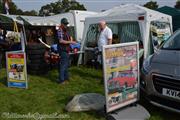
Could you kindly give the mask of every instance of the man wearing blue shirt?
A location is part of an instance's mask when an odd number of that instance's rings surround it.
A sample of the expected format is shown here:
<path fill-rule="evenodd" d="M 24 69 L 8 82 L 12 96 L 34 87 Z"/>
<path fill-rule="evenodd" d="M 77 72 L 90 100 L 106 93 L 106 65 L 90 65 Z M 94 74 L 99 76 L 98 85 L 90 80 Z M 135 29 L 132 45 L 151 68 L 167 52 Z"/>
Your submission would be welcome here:
<path fill-rule="evenodd" d="M 73 41 L 72 38 L 69 33 L 67 29 L 67 25 L 69 24 L 68 20 L 66 18 L 62 18 L 64 19 L 61 19 L 61 25 L 58 30 L 57 32 L 58 38 L 58 51 L 60 56 L 59 67 L 59 76 L 58 83 L 63 83 L 67 80 L 69 80 L 68 66 L 69 60 L 69 56 L 70 44 L 74 44 L 77 43 Z"/>

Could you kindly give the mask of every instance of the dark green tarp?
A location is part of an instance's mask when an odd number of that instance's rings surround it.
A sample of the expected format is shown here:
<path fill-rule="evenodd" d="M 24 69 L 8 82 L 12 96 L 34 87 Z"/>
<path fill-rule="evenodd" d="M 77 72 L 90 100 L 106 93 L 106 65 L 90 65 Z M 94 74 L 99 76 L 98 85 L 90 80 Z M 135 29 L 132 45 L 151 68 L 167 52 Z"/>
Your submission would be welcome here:
<path fill-rule="evenodd" d="M 170 7 L 166 6 L 159 8 L 156 10 L 165 14 L 167 14 L 171 16 L 172 16 L 173 30 L 174 31 L 180 28 L 180 11 L 175 8 Z"/>
<path fill-rule="evenodd" d="M 21 22 L 17 19 L 15 15 L 12 15 L 0 14 L 0 27 L 7 30 L 13 30 L 14 28 L 14 21 L 16 21 L 16 22 L 19 27 L 22 26 L 22 22 Z"/>

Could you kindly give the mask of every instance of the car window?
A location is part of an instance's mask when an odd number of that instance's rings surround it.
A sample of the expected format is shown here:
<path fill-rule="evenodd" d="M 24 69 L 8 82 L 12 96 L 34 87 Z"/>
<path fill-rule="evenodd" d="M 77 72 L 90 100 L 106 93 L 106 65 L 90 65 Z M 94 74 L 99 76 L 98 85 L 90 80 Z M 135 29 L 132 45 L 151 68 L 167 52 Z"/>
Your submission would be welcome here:
<path fill-rule="evenodd" d="M 175 50 L 180 50 L 180 30 L 177 32 L 166 42 L 165 43 L 162 48 L 162 49 Z"/>

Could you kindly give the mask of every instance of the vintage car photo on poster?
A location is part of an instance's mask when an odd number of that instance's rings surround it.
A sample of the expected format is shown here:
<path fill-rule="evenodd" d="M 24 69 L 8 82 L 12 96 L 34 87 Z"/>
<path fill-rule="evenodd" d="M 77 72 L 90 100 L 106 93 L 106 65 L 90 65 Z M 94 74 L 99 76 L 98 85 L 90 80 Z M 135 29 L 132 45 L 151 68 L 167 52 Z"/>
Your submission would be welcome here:
<path fill-rule="evenodd" d="M 139 73 L 138 66 L 139 62 L 138 61 L 138 45 L 137 41 L 132 43 L 127 43 L 112 45 L 104 46 L 103 49 L 103 56 L 104 70 L 104 74 L 106 97 L 106 106 L 107 112 L 109 112 L 120 108 L 133 103 L 137 101 L 138 99 L 138 90 L 139 92 L 138 85 L 139 78 L 138 75 L 138 71 Z"/>

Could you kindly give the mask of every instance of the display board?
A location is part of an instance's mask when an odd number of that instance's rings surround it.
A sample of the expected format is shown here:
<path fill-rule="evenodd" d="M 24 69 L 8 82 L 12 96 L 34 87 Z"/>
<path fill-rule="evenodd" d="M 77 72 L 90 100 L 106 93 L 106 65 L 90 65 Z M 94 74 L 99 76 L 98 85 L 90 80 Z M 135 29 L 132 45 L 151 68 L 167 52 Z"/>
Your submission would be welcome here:
<path fill-rule="evenodd" d="M 27 80 L 27 76 L 26 59 L 26 54 L 24 52 L 18 51 L 13 52 L 15 51 L 11 52 L 6 52 L 6 63 L 7 73 L 8 87 L 14 87 L 23 88 L 27 88 L 28 86 Z"/>
<path fill-rule="evenodd" d="M 130 42 L 132 43 L 128 43 L 109 45 L 103 46 L 103 60 L 104 80 L 106 99 L 106 111 L 107 113 L 126 106 L 136 102 L 139 98 L 139 67 L 138 52 L 139 48 L 138 46 L 138 42 Z"/>

